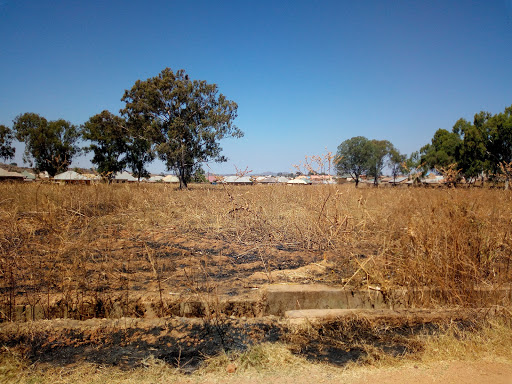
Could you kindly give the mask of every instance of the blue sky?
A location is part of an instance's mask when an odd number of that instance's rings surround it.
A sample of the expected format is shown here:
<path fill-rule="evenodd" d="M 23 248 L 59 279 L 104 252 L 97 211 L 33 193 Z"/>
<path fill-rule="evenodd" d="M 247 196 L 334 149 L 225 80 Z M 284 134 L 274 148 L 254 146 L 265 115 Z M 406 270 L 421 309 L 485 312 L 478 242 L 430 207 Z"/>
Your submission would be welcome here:
<path fill-rule="evenodd" d="M 18 114 L 35 111 L 49 119 L 63 118 L 79 125 L 104 109 L 119 113 L 122 94 L 138 80 L 156 76 L 163 68 L 184 69 L 192 78 L 218 84 L 220 91 L 239 105 L 236 124 L 245 134 L 245 138 L 223 140 L 222 144 L 229 163 L 210 165 L 213 172 L 228 173 L 247 166 L 255 172 L 292 170 L 292 164 L 301 162 L 305 156 L 334 151 L 341 142 L 354 136 L 389 140 L 404 153 L 411 153 L 430 141 L 437 128 L 450 129 L 459 117 L 469 119 L 482 109 L 496 114 L 512 104 L 512 0 L 468 1 L 223 1 L 71 1 L 0 0 L 0 124 L 10 125 Z M 75 160 L 74 165 L 92 166 L 87 156 Z M 149 167 L 154 172 L 165 171 L 163 164 L 156 162 Z M 18 146 L 16 160 L 21 163 L 22 146 Z"/>

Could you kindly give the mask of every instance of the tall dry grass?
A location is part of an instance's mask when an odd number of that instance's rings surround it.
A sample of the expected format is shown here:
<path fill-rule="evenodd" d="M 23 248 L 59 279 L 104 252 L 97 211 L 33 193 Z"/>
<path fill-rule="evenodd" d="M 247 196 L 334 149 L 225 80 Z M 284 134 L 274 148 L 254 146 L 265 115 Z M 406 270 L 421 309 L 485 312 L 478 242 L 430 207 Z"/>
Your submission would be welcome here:
<path fill-rule="evenodd" d="M 302 250 L 316 253 L 336 265 L 337 281 L 358 286 L 380 285 L 383 290 L 398 287 L 439 289 L 445 302 L 461 305 L 472 305 L 472 292 L 475 287 L 495 288 L 511 283 L 512 227 L 512 195 L 507 191 L 483 189 L 442 189 L 356 188 L 352 185 L 322 186 L 193 186 L 190 190 L 180 191 L 172 186 L 160 184 L 78 185 L 30 184 L 0 184 L 0 296 L 3 319 L 13 319 L 16 303 L 40 306 L 44 317 L 53 317 L 51 301 L 60 301 L 68 316 L 79 318 L 98 316 L 140 314 L 140 309 L 133 299 L 135 280 L 141 277 L 158 285 L 167 278 L 165 255 L 154 254 L 147 235 L 165 231 L 169 243 L 174 236 L 217 239 L 228 244 L 240 244 L 258 250 L 264 271 L 266 256 L 271 250 Z"/>

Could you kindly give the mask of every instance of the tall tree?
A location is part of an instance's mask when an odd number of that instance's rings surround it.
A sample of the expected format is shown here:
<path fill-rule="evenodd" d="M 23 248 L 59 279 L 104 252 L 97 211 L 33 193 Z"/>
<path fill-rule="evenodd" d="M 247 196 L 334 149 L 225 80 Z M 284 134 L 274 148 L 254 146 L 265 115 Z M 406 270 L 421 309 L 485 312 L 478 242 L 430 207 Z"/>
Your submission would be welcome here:
<path fill-rule="evenodd" d="M 421 157 L 421 162 L 424 166 L 426 171 L 434 169 L 437 167 L 447 167 L 457 162 L 457 149 L 461 142 L 460 136 L 454 132 L 450 132 L 445 129 L 438 129 L 435 133 L 430 144 L 426 145 L 420 149 Z"/>
<path fill-rule="evenodd" d="M 386 164 L 390 154 L 395 148 L 389 141 L 385 140 L 374 140 L 376 139 L 370 141 L 370 154 L 368 158 L 368 174 L 374 178 L 374 185 L 377 186 L 379 178 L 382 174 L 383 169 Z"/>
<path fill-rule="evenodd" d="M 410 156 L 406 158 L 405 163 L 405 171 L 413 180 L 414 181 L 418 180 L 421 174 L 422 165 L 419 151 L 414 151 L 416 152 L 412 152 Z"/>
<path fill-rule="evenodd" d="M 158 76 L 142 81 L 138 80 L 130 90 L 126 90 L 122 99 L 126 104 L 125 108 L 120 111 L 130 119 L 143 120 L 144 136 L 150 138 L 160 159 L 164 161 L 168 169 L 175 171 L 180 181 L 180 188 L 186 188 L 188 182 L 191 178 L 197 163 L 212 160 L 219 162 L 227 161 L 221 154 L 220 140 L 227 137 L 242 137 L 243 133 L 232 123 L 237 115 L 237 104 L 219 93 L 217 85 L 197 80 L 191 80 L 184 70 L 178 70 L 175 74 L 170 68 L 166 68 Z"/>
<path fill-rule="evenodd" d="M 488 166 L 491 173 L 496 174 L 502 174 L 505 178 L 505 183 L 507 190 L 512 177 L 512 174 L 506 170 L 510 168 L 509 166 L 512 162 L 512 104 L 510 107 L 506 108 L 504 112 L 498 114 L 491 117 L 486 121 L 487 141 L 486 148 L 489 161 Z"/>
<path fill-rule="evenodd" d="M 361 176 L 366 174 L 369 170 L 369 159 L 371 155 L 372 146 L 370 141 L 366 138 L 362 136 L 358 136 L 346 140 L 338 146 L 335 162 L 338 175 L 350 174 L 356 183 L 356 187 L 358 186 Z"/>
<path fill-rule="evenodd" d="M 195 171 L 193 178 L 193 181 L 197 183 L 205 183 L 209 180 L 207 180 L 205 172 L 201 166 L 198 166 Z"/>
<path fill-rule="evenodd" d="M 469 181 L 474 180 L 481 175 L 486 167 L 486 143 L 487 139 L 486 126 L 486 121 L 491 116 L 486 113 L 482 112 L 476 115 L 473 124 L 462 118 L 457 121 L 453 128 L 453 132 L 463 139 L 456 145 L 456 150 L 455 157 L 457 161 L 457 168 L 461 170 L 463 176 Z"/>
<path fill-rule="evenodd" d="M 406 171 L 406 167 L 407 155 L 401 154 L 399 150 L 395 148 L 392 148 L 389 153 L 389 162 L 388 160 L 390 170 L 393 177 L 394 184 L 398 175 L 402 174 Z"/>
<path fill-rule="evenodd" d="M 144 120 L 133 116 L 127 123 L 129 140 L 126 157 L 127 166 L 132 170 L 133 176 L 138 178 L 139 182 L 141 178 L 149 177 L 149 172 L 145 166 L 150 163 L 155 159 L 155 155 L 151 147 L 151 142 L 146 135 L 145 137 Z"/>
<path fill-rule="evenodd" d="M 128 135 L 125 120 L 118 116 L 114 115 L 105 109 L 99 114 L 93 116 L 81 126 L 81 131 L 83 139 L 92 142 L 89 146 L 84 149 L 87 151 L 93 151 L 92 163 L 96 165 L 99 173 L 110 183 L 116 174 L 124 169 L 126 163 L 126 159 L 125 155 L 128 147 Z"/>
<path fill-rule="evenodd" d="M 15 154 L 15 149 L 12 145 L 12 140 L 13 142 L 14 137 L 13 133 L 9 127 L 0 124 L 0 158 L 7 160 L 13 158 Z"/>
<path fill-rule="evenodd" d="M 73 157 L 81 151 L 77 144 L 80 134 L 76 126 L 67 121 L 61 119 L 53 121 L 48 121 L 43 117 L 34 113 L 26 113 L 16 117 L 13 122 L 13 127 L 16 139 L 25 143 L 25 150 L 23 159 L 30 164 L 35 166 L 36 170 L 41 171 L 47 171 L 51 178 L 58 173 L 66 170 L 71 163 Z"/>

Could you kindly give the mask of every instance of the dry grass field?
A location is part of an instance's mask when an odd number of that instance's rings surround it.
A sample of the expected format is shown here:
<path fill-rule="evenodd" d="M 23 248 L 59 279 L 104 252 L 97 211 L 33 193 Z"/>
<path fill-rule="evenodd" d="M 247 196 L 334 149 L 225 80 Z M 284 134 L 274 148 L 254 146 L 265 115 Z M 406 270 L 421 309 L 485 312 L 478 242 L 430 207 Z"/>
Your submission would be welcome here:
<path fill-rule="evenodd" d="M 475 288 L 494 290 L 510 285 L 512 278 L 512 195 L 509 191 L 486 189 L 356 188 L 352 185 L 298 186 L 218 186 L 195 185 L 185 192 L 165 184 L 68 185 L 34 184 L 0 184 L 0 310 L 4 373 L 26 371 L 26 366 L 43 357 L 35 352 L 56 339 L 74 339 L 70 335 L 80 333 L 81 340 L 106 340 L 105 334 L 123 333 L 120 340 L 133 342 L 138 334 L 127 335 L 127 321 L 158 322 L 134 327 L 149 332 L 157 327 L 179 332 L 176 307 L 193 297 L 214 307 L 223 299 L 250 298 L 254 291 L 269 283 L 322 283 L 330 285 L 389 291 L 397 288 L 438 290 L 438 305 L 474 309 L 482 305 L 475 293 Z M 308 356 L 303 347 L 310 340 L 321 340 L 326 345 L 342 340 L 342 347 L 355 353 L 348 362 L 371 362 L 390 359 L 396 364 L 398 356 L 430 356 L 442 343 L 448 359 L 462 350 L 472 350 L 464 340 L 502 340 L 505 346 L 512 347 L 509 307 L 498 305 L 499 317 L 456 326 L 438 325 L 411 332 L 410 338 L 403 334 L 402 325 L 352 323 L 353 334 L 340 333 L 340 325 L 290 332 L 274 320 L 256 320 L 255 306 L 240 301 L 238 307 L 219 313 L 213 310 L 194 314 L 209 320 L 197 323 L 200 329 L 250 328 L 255 341 L 267 342 L 271 328 L 288 336 L 275 338 L 289 346 L 261 344 L 269 348 L 281 348 L 283 362 L 304 364 Z M 175 368 L 160 362 L 180 361 L 177 356 L 149 362 L 143 353 L 132 353 L 131 366 L 175 374 Z M 226 358 L 245 369 L 261 363 L 239 351 L 238 354 L 208 359 L 202 370 L 226 365 Z M 78 323 L 67 328 L 64 338 L 52 319 L 65 318 Z M 55 368 L 32 372 L 27 379 L 45 375 Z M 491 354 L 474 343 L 475 356 Z M 398 336 L 402 350 L 387 349 Z M 108 326 L 88 322 L 107 318 Z M 495 352 L 501 358 L 511 358 L 507 352 Z M 145 344 L 158 349 L 157 340 Z M 453 332 L 466 332 L 464 337 L 453 336 Z M 69 365 L 70 361 L 62 356 L 59 361 Z M 91 364 L 101 364 L 101 358 L 95 358 Z M 19 323 L 20 318 L 35 322 Z M 373 341 L 365 344 L 364 335 Z M 386 329 L 397 330 L 388 335 Z"/>

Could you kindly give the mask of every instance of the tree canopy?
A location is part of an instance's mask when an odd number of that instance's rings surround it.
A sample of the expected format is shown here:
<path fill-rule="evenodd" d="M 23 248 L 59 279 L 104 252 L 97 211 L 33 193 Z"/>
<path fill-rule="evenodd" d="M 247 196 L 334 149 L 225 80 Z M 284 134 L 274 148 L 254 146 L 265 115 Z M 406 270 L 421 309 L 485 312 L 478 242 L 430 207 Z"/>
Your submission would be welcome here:
<path fill-rule="evenodd" d="M 338 175 L 349 174 L 354 179 L 357 188 L 361 176 L 366 174 L 369 170 L 369 159 L 371 155 L 372 145 L 368 139 L 362 136 L 358 136 L 346 140 L 339 145 L 335 161 Z"/>
<path fill-rule="evenodd" d="M 438 129 L 435 133 L 430 143 L 421 148 L 420 152 L 421 154 L 421 163 L 425 165 L 426 170 L 434 169 L 437 167 L 446 167 L 456 162 L 457 149 L 461 141 L 460 136 L 456 133 L 447 131 L 446 129 Z"/>
<path fill-rule="evenodd" d="M 144 81 L 138 80 L 130 90 L 126 90 L 122 99 L 126 104 L 121 113 L 140 129 L 140 136 L 149 139 L 160 159 L 164 161 L 168 169 L 175 171 L 180 181 L 180 188 L 186 187 L 200 162 L 212 160 L 222 162 L 227 160 L 221 153 L 220 140 L 227 137 L 242 137 L 243 133 L 232 123 L 237 115 L 237 104 L 219 93 L 217 85 L 197 80 L 191 80 L 184 70 L 173 71 L 167 67 L 157 76 Z"/>
<path fill-rule="evenodd" d="M 129 137 L 128 148 L 126 156 L 126 165 L 132 170 L 133 176 L 138 178 L 139 182 L 141 178 L 145 178 L 150 176 L 149 172 L 146 168 L 146 164 L 151 163 L 155 158 L 155 156 L 151 149 L 151 142 L 147 139 L 132 133 Z"/>
<path fill-rule="evenodd" d="M 463 175 L 469 181 L 485 173 L 492 177 L 503 176 L 506 180 L 506 186 L 512 176 L 506 170 L 510 168 L 512 160 L 512 106 L 507 108 L 504 112 L 494 115 L 488 112 L 483 111 L 474 115 L 473 123 L 461 118 L 454 125 L 451 132 L 444 129 L 437 130 L 431 142 L 421 149 L 421 160 L 425 171 L 432 169 L 455 169 Z"/>
<path fill-rule="evenodd" d="M 124 169 L 126 162 L 126 154 L 128 147 L 128 138 L 125 119 L 114 115 L 110 112 L 105 110 L 98 114 L 93 116 L 81 126 L 81 132 L 83 139 L 91 142 L 90 146 L 83 148 L 87 151 L 93 151 L 92 163 L 96 165 L 99 173 L 110 182 L 114 177 L 116 173 Z"/>
<path fill-rule="evenodd" d="M 13 133 L 10 128 L 4 125 L 0 125 L 0 158 L 7 160 L 13 158 L 15 154 L 15 149 L 12 145 L 12 140 L 13 142 L 14 137 Z"/>
<path fill-rule="evenodd" d="M 13 122 L 13 127 L 16 139 L 25 143 L 25 150 L 23 160 L 34 166 L 37 171 L 47 171 L 49 175 L 53 177 L 58 173 L 66 170 L 71 163 L 73 157 L 80 152 L 77 142 L 80 136 L 79 132 L 76 126 L 67 121 L 61 119 L 53 121 L 48 121 L 43 117 L 34 113 L 26 113 L 16 117 Z"/>
<path fill-rule="evenodd" d="M 395 183 L 397 176 L 407 171 L 407 155 L 401 154 L 399 150 L 392 146 L 389 153 L 389 165 L 391 172 L 392 177 L 393 175 L 393 180 Z"/>
<path fill-rule="evenodd" d="M 398 174 L 404 170 L 403 164 L 406 158 L 387 140 L 369 140 L 362 136 L 357 136 L 342 142 L 338 148 L 337 154 L 335 160 L 338 175 L 346 174 L 350 174 L 358 187 L 360 179 L 363 175 L 372 177 L 374 181 L 374 185 L 378 185 L 378 180 L 386 166 L 389 166 L 395 178 Z"/>
<path fill-rule="evenodd" d="M 381 175 L 385 165 L 388 164 L 390 155 L 395 149 L 391 142 L 384 140 L 374 140 L 369 141 L 369 156 L 367 160 L 368 162 L 368 175 L 374 178 L 374 185 L 378 185 L 378 180 Z"/>

